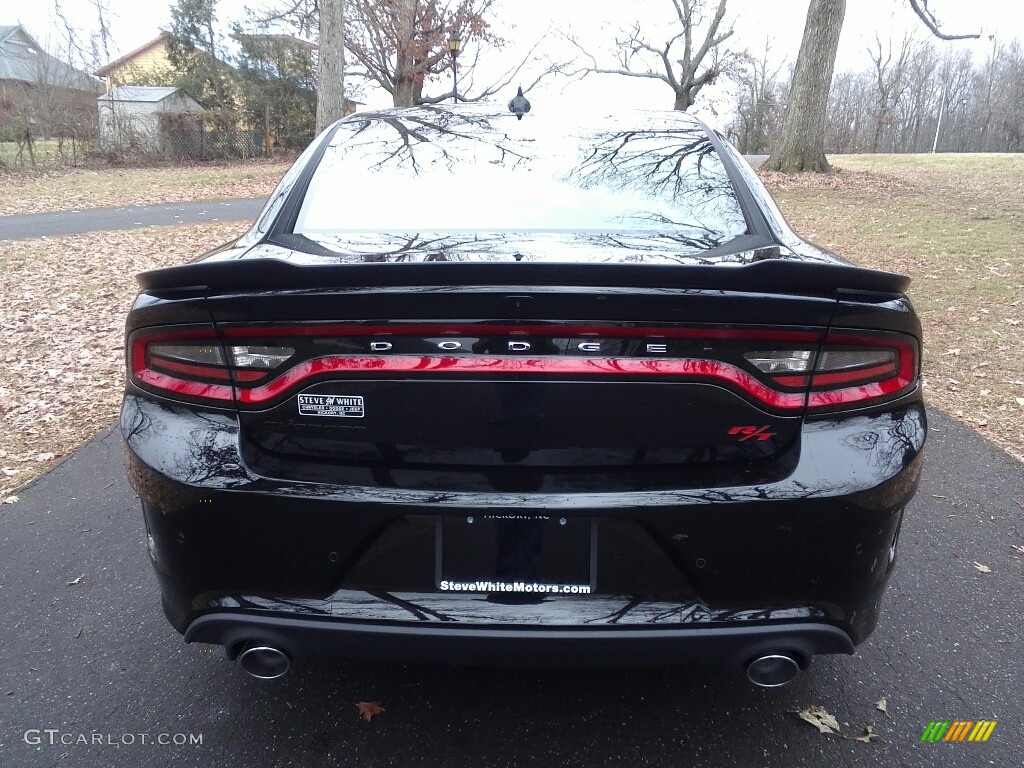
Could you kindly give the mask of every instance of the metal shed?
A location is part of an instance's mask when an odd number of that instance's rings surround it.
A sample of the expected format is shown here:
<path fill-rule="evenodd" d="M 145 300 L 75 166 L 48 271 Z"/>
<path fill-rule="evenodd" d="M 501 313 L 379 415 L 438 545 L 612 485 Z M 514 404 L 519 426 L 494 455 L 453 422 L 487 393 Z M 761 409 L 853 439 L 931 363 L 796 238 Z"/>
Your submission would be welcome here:
<path fill-rule="evenodd" d="M 118 86 L 109 92 L 98 97 L 100 140 L 104 149 L 117 149 L 141 153 L 160 153 L 168 150 L 164 136 L 160 128 L 160 114 L 177 112 L 199 114 L 205 109 L 180 87 Z"/>

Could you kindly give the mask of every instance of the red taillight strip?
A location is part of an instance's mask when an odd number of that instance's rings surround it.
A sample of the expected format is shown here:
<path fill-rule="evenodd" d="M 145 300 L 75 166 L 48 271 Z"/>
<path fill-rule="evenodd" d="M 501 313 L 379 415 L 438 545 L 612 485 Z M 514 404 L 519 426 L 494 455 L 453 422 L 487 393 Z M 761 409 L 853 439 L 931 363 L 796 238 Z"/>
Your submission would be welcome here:
<path fill-rule="evenodd" d="M 877 379 L 884 376 L 896 373 L 896 367 L 891 362 L 877 366 L 840 371 L 819 373 L 813 375 L 813 386 L 822 386 L 849 383 L 866 380 Z M 795 387 L 800 387 L 808 385 L 808 375 L 800 375 L 796 376 L 772 376 L 773 380 L 784 386 Z"/>
<path fill-rule="evenodd" d="M 807 404 L 809 408 L 824 408 L 860 402 L 889 396 L 910 388 L 917 381 L 918 359 L 916 343 L 893 336 L 854 335 L 843 333 L 828 334 L 826 345 L 849 345 L 854 346 L 885 347 L 896 350 L 899 358 L 898 369 L 891 365 L 879 366 L 885 371 L 891 371 L 893 375 L 882 381 L 826 391 L 810 391 Z M 829 382 L 820 382 L 821 377 L 835 374 L 814 374 L 811 384 L 812 388 Z M 859 374 L 864 371 L 855 371 Z"/>
<path fill-rule="evenodd" d="M 172 340 L 200 340 L 219 343 L 213 330 L 141 332 L 131 340 L 131 375 L 141 384 L 183 396 L 258 406 L 276 399 L 310 378 L 332 373 L 383 374 L 621 375 L 658 376 L 728 384 L 770 408 L 793 411 L 804 407 L 825 408 L 874 400 L 908 391 L 918 379 L 918 355 L 916 342 L 900 334 L 848 331 L 827 334 L 826 346 L 881 347 L 897 350 L 899 362 L 846 371 L 812 373 L 806 404 L 804 392 L 779 392 L 733 364 L 707 359 L 568 358 L 503 356 L 481 357 L 460 356 L 374 355 L 329 356 L 304 361 L 260 387 L 246 388 L 184 380 L 152 368 L 194 376 L 228 380 L 224 369 L 155 357 L 151 369 L 147 360 L 147 344 Z M 228 338 L 393 335 L 434 336 L 457 335 L 476 337 L 491 335 L 564 337 L 738 339 L 820 343 L 824 334 L 812 331 L 594 326 L 548 325 L 399 324 L 395 325 L 293 325 L 231 328 L 223 332 Z M 270 375 L 272 371 L 234 370 L 237 382 L 252 382 Z M 772 379 L 781 386 L 807 387 L 807 376 L 777 376 Z M 870 377 L 886 377 L 881 381 L 853 384 Z M 841 389 L 814 390 L 850 383 Z"/>
<path fill-rule="evenodd" d="M 593 375 L 617 375 L 621 374 L 667 376 L 728 382 L 767 405 L 779 409 L 798 409 L 804 407 L 804 395 L 800 393 L 780 393 L 766 386 L 749 374 L 730 364 L 712 360 L 690 359 L 572 358 L 484 357 L 447 357 L 397 355 L 393 356 L 334 356 L 318 358 L 301 363 L 265 385 L 254 389 L 238 389 L 239 403 L 249 405 L 258 405 L 274 400 L 309 378 L 331 373 L 480 374 Z"/>
<path fill-rule="evenodd" d="M 557 325 L 475 325 L 471 324 L 365 325 L 347 325 L 298 325 L 224 328 L 222 332 L 226 338 L 234 338 L 327 336 L 408 335 L 428 337 L 450 335 L 473 337 L 496 335 L 503 336 L 554 336 L 558 337 L 595 336 L 606 338 L 632 338 L 636 337 L 714 339 L 749 339 L 756 340 L 821 342 L 823 333 L 807 331 L 683 328 Z"/>
<path fill-rule="evenodd" d="M 798 375 L 796 376 L 772 376 L 773 381 L 783 386 L 790 387 L 806 387 L 808 382 L 808 375 Z"/>
<path fill-rule="evenodd" d="M 856 382 L 868 380 L 875 380 L 888 376 L 895 375 L 897 371 L 896 366 L 891 362 L 873 367 L 840 371 L 817 373 L 812 376 L 812 387 L 820 387 L 839 384 L 850 384 Z"/>
<path fill-rule="evenodd" d="M 161 370 L 172 373 L 181 373 L 187 375 L 230 381 L 230 375 L 226 367 L 216 367 L 184 362 L 153 356 L 150 361 L 150 365 Z"/>
<path fill-rule="evenodd" d="M 230 372 L 224 367 L 219 368 L 200 364 L 191 364 L 160 357 L 153 357 L 150 364 L 155 368 L 162 369 L 169 372 L 201 377 L 218 379 L 227 381 L 233 377 L 236 381 L 253 382 L 266 378 L 271 371 L 267 369 L 249 370 L 237 368 Z"/>
<path fill-rule="evenodd" d="M 148 367 L 146 357 L 147 345 L 154 342 L 177 340 L 206 340 L 215 344 L 219 344 L 213 330 L 194 330 L 158 332 L 154 333 L 142 332 L 132 338 L 130 374 L 139 382 L 154 388 L 190 397 L 230 402 L 234 400 L 234 388 L 227 384 L 211 384 L 184 380 L 155 371 Z M 209 376 L 205 371 L 202 375 Z"/>
<path fill-rule="evenodd" d="M 165 375 L 147 368 L 133 370 L 133 374 L 137 380 L 152 387 L 190 397 L 203 398 L 221 401 L 232 401 L 234 388 L 228 385 L 210 384 L 188 381 Z"/>
<path fill-rule="evenodd" d="M 809 408 L 834 406 L 869 400 L 893 394 L 908 386 L 909 382 L 904 382 L 903 378 L 893 378 L 885 381 L 835 390 L 811 392 L 808 401 Z"/>

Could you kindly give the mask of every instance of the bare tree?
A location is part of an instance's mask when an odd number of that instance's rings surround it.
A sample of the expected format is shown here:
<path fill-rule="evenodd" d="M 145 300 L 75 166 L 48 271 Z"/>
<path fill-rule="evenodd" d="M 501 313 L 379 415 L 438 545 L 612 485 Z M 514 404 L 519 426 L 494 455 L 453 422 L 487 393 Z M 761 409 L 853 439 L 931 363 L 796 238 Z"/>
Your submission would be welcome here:
<path fill-rule="evenodd" d="M 344 0 L 323 0 L 320 7 L 317 91 L 316 134 L 345 115 L 345 92 L 344 81 L 345 47 Z"/>
<path fill-rule="evenodd" d="M 96 97 L 102 88 L 99 81 L 68 63 L 77 53 L 68 37 L 55 43 L 50 39 L 41 45 L 23 28 L 18 26 L 8 32 L 8 40 L 13 43 L 6 52 L 16 76 L 5 83 L 0 101 L 0 130 L 16 147 L 14 162 L 35 164 L 40 161 L 77 164 L 82 143 L 91 140 L 95 134 Z M 43 146 L 36 144 L 41 140 L 48 142 Z"/>
<path fill-rule="evenodd" d="M 992 48 L 985 65 L 984 72 L 980 75 L 981 87 L 984 91 L 983 112 L 980 128 L 980 145 L 983 151 L 986 147 L 993 116 L 994 90 L 998 70 L 999 50 L 999 44 L 994 34 L 988 37 L 992 43 Z"/>
<path fill-rule="evenodd" d="M 286 0 L 283 5 L 275 9 L 265 9 L 257 13 L 249 12 L 250 20 L 257 26 L 261 27 L 278 22 L 282 22 L 292 28 L 296 36 L 303 39 L 313 40 L 317 37 L 319 28 L 319 16 L 320 0 Z"/>
<path fill-rule="evenodd" d="M 454 78 L 448 75 L 455 63 L 450 52 L 450 41 L 458 41 L 458 101 L 480 101 L 504 89 L 524 73 L 528 79 L 520 83 L 527 92 L 545 77 L 565 70 L 565 65 L 538 54 L 543 38 L 534 43 L 521 61 L 485 85 L 478 85 L 473 76 L 485 50 L 502 48 L 508 43 L 491 29 L 491 16 L 496 0 L 345 0 L 346 91 L 372 81 L 389 93 L 395 106 L 434 104 L 455 98 Z M 279 0 L 275 9 L 259 14 L 250 14 L 251 23 L 260 26 L 284 23 L 302 38 L 316 38 L 320 15 L 326 0 Z M 431 85 L 439 82 L 451 87 L 435 93 L 429 92 Z"/>
<path fill-rule="evenodd" d="M 830 151 L 844 153 L 865 151 L 869 140 L 866 133 L 867 126 L 871 121 L 871 116 L 865 111 L 865 105 L 872 102 L 872 80 L 868 72 L 843 72 L 835 74 L 829 96 L 827 111 L 825 141 Z"/>
<path fill-rule="evenodd" d="M 1000 99 L 996 104 L 994 111 L 999 115 L 999 149 L 1003 151 L 1024 151 L 1024 54 L 1018 41 L 1014 40 L 1005 51 L 1005 60 L 1000 67 L 1000 77 L 1001 85 L 996 90 Z"/>
<path fill-rule="evenodd" d="M 737 57 L 724 51 L 719 46 L 734 33 L 731 28 L 723 29 L 727 1 L 719 0 L 712 16 L 708 16 L 709 0 L 671 0 L 674 12 L 673 33 L 664 43 L 654 44 L 637 23 L 615 40 L 617 61 L 615 65 L 603 65 L 574 38 L 568 38 L 589 62 L 575 73 L 584 77 L 590 74 L 614 74 L 628 77 L 654 79 L 665 83 L 672 89 L 674 96 L 673 109 L 683 111 L 690 109 L 704 86 L 714 82 L 730 65 L 736 63 Z"/>
<path fill-rule="evenodd" d="M 942 40 L 951 41 L 977 38 L 980 37 L 980 33 L 963 34 L 958 35 L 945 33 L 940 29 L 941 24 L 928 7 L 929 0 L 908 0 L 910 6 L 915 13 L 934 36 Z"/>
<path fill-rule="evenodd" d="M 967 50 L 945 50 L 941 54 L 930 40 L 913 42 L 906 38 L 888 45 L 885 40 L 868 49 L 864 68 L 835 74 L 829 96 L 825 139 L 828 150 L 839 153 L 878 151 L 911 152 L 944 151 L 962 152 L 1020 151 L 1024 125 L 1024 56 L 1017 40 L 1005 46 L 992 38 L 988 55 L 976 62 Z"/>
<path fill-rule="evenodd" d="M 767 37 L 761 56 L 746 55 L 732 77 L 740 88 L 737 106 L 737 119 L 731 131 L 736 137 L 738 147 L 743 154 L 756 154 L 765 151 L 771 136 L 775 133 L 781 114 L 781 96 L 779 84 L 779 74 L 783 65 L 771 66 L 771 40 Z"/>
<path fill-rule="evenodd" d="M 930 137 L 925 129 L 929 121 L 929 117 L 937 107 L 937 94 L 934 81 L 939 64 L 939 57 L 934 45 L 929 41 L 918 46 L 913 57 L 909 60 L 905 78 L 908 84 L 900 103 L 894 107 L 901 124 L 899 141 L 897 151 L 910 152 L 923 151 L 926 147 L 925 140 Z"/>
<path fill-rule="evenodd" d="M 808 171 L 829 172 L 831 168 L 824 154 L 824 117 L 845 9 L 845 0 L 811 0 L 780 142 L 764 165 L 765 169 L 789 172 Z M 980 34 L 949 35 L 940 31 L 938 21 L 928 7 L 928 0 L 908 0 L 912 9 L 933 34 L 943 39 L 979 38 Z"/>
<path fill-rule="evenodd" d="M 970 103 L 973 83 L 973 72 L 971 55 L 968 51 L 951 52 L 945 56 L 940 70 L 939 79 L 942 85 L 939 106 L 939 114 L 945 116 L 937 124 L 932 147 L 944 150 L 962 151 L 967 120 L 967 110 Z"/>
<path fill-rule="evenodd" d="M 454 98 L 454 88 L 441 94 L 429 95 L 425 93 L 425 83 L 452 68 L 448 39 L 457 40 L 461 50 L 471 49 L 478 58 L 482 42 L 498 48 L 505 42 L 491 31 L 488 17 L 495 0 L 462 0 L 454 5 L 439 0 L 350 0 L 347 21 L 347 48 L 369 77 L 390 94 L 396 107 L 435 103 Z M 494 92 L 490 87 L 470 98 L 464 89 L 459 95 L 460 100 L 478 100 Z M 475 62 L 461 67 L 464 72 L 470 70 Z"/>
<path fill-rule="evenodd" d="M 876 32 L 875 41 L 875 48 L 867 50 L 874 66 L 876 93 L 875 126 L 870 151 L 878 152 L 884 129 L 890 121 L 891 112 L 902 97 L 908 85 L 906 75 L 909 62 L 913 54 L 914 42 L 910 34 L 905 35 L 894 58 L 892 40 L 888 40 L 885 46 Z"/>

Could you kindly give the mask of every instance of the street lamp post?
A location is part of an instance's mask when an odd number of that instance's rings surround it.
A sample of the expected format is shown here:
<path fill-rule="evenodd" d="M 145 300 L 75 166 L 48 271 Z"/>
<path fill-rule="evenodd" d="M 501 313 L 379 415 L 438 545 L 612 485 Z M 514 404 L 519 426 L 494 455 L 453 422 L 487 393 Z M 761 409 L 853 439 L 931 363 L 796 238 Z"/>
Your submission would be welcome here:
<path fill-rule="evenodd" d="M 460 40 L 456 30 L 452 29 L 447 41 L 449 53 L 452 61 L 453 77 L 453 102 L 458 102 L 457 79 L 457 58 L 459 54 Z"/>

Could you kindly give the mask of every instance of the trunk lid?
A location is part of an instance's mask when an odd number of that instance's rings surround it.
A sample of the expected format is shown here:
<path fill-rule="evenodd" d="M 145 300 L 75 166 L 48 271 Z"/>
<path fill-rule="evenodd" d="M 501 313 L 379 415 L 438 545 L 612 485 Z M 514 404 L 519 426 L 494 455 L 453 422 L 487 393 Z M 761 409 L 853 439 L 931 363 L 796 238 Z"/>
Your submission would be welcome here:
<path fill-rule="evenodd" d="M 576 476 L 598 482 L 616 473 L 680 478 L 695 468 L 750 467 L 753 463 L 776 460 L 796 450 L 808 387 L 798 376 L 773 376 L 774 357 L 802 355 L 812 363 L 826 335 L 839 295 L 846 290 L 896 292 L 906 278 L 843 265 L 769 260 L 738 266 L 692 266 L 444 263 L 300 266 L 272 258 L 202 262 L 139 276 L 143 287 L 154 296 L 204 295 L 226 356 L 274 357 L 273 371 L 234 373 L 235 399 L 248 456 L 276 476 L 344 480 L 352 467 L 371 471 L 426 470 L 448 474 L 525 471 Z M 716 484 L 703 475 L 693 482 Z"/>

